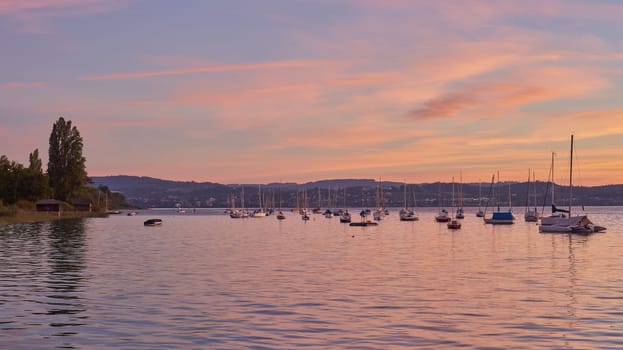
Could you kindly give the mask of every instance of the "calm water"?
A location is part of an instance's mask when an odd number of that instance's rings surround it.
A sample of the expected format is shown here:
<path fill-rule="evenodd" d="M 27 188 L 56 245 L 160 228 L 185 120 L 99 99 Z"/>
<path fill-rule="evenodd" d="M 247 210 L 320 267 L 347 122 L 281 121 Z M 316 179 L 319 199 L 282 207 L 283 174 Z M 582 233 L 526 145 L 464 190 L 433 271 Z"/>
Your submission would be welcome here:
<path fill-rule="evenodd" d="M 608 231 L 587 237 L 562 234 L 540 234 L 536 225 L 519 221 L 513 226 L 484 226 L 469 209 L 461 231 L 451 232 L 433 220 L 435 209 L 420 211 L 420 222 L 399 222 L 395 211 L 377 227 L 350 227 L 317 214 L 308 223 L 291 213 L 285 221 L 279 223 L 275 217 L 235 220 L 223 215 L 168 215 L 164 212 L 86 220 L 0 226 L 0 349 L 33 349 L 58 347 L 156 349 L 187 348 L 253 348 L 258 349 L 329 348 L 373 349 L 384 348 L 556 348 L 560 349 L 623 348 L 623 208 L 590 208 L 591 220 L 608 227 Z M 162 227 L 143 227 L 147 215 L 164 219 Z"/>

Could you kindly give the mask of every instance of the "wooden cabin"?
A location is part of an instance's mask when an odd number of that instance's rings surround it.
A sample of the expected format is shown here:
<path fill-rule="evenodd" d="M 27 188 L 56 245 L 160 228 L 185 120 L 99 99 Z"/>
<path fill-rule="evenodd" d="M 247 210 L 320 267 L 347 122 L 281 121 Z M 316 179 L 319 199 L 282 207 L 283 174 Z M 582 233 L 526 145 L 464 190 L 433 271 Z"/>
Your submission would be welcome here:
<path fill-rule="evenodd" d="M 92 203 L 90 199 L 74 199 L 72 202 L 75 211 L 80 211 L 91 212 L 92 210 Z"/>
<path fill-rule="evenodd" d="M 60 210 L 61 202 L 57 200 L 53 199 L 42 199 L 44 200 L 40 200 L 35 203 L 36 206 L 36 210 L 40 212 L 59 212 Z"/>

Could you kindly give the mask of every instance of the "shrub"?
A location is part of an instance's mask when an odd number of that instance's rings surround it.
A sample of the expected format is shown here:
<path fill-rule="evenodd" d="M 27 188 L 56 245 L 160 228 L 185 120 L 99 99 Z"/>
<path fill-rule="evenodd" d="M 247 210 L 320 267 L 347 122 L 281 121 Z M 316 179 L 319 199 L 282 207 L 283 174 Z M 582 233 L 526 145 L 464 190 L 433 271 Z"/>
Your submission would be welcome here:
<path fill-rule="evenodd" d="M 15 216 L 17 212 L 17 207 L 13 205 L 9 206 L 3 207 L 0 208 L 0 217 L 5 216 Z"/>
<path fill-rule="evenodd" d="M 18 200 L 18 201 L 16 204 L 17 208 L 22 209 L 29 210 L 33 210 L 36 208 L 35 203 L 25 200 Z"/>

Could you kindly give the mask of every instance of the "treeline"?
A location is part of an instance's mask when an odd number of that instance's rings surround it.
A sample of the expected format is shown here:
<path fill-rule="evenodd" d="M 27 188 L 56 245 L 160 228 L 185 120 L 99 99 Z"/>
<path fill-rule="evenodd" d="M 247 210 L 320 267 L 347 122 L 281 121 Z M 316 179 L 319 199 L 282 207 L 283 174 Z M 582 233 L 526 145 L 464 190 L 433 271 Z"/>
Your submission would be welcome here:
<path fill-rule="evenodd" d="M 68 203 L 75 199 L 90 199 L 96 210 L 120 208 L 127 205 L 122 194 L 112 193 L 105 185 L 94 188 L 86 186 L 92 182 L 87 175 L 86 166 L 86 160 L 82 153 L 83 149 L 83 140 L 77 127 L 73 126 L 71 120 L 66 121 L 62 116 L 53 125 L 49 139 L 48 162 L 46 171 L 43 170 L 43 163 L 40 157 L 38 148 L 29 154 L 29 165 L 25 166 L 15 161 L 11 161 L 4 155 L 0 156 L 0 208 L 4 208 L 4 213 L 13 212 L 18 208 L 25 209 L 34 209 L 36 200 L 51 198 Z M 7 212 L 6 208 L 12 209 Z"/>

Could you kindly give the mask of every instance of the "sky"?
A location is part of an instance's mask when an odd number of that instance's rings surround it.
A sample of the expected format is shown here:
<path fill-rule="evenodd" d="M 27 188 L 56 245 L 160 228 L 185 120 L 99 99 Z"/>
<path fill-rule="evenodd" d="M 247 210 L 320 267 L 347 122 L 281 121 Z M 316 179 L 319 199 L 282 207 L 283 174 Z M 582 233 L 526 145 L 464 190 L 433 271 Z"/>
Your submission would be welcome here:
<path fill-rule="evenodd" d="M 487 181 L 499 171 L 501 180 L 526 181 L 531 168 L 538 180 L 547 181 L 552 152 L 556 152 L 555 181 L 568 183 L 570 134 L 575 134 L 574 184 L 587 185 L 623 183 L 623 1 L 587 0 L 458 1 L 378 0 L 0 0 L 0 154 L 27 165 L 28 154 L 38 147 L 45 165 L 51 126 L 61 116 L 72 121 L 82 135 L 89 176 L 134 175 L 176 180 L 228 183 L 304 182 L 322 179 L 367 178 L 424 183 L 462 178 L 464 182 Z"/>

